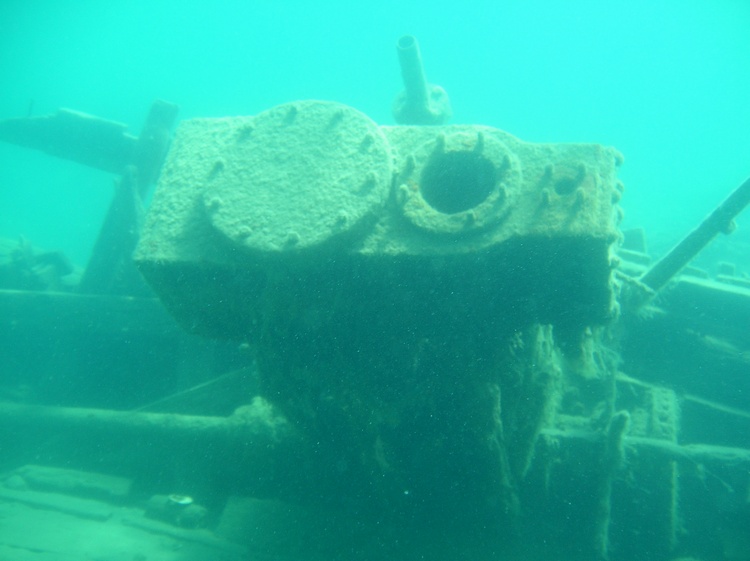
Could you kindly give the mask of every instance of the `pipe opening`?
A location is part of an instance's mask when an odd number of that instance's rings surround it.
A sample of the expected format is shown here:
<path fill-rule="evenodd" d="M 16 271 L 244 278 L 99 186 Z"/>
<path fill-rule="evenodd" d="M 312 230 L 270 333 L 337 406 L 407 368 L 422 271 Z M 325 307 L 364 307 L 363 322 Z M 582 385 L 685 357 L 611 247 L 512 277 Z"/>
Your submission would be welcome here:
<path fill-rule="evenodd" d="M 423 199 L 434 209 L 445 214 L 453 214 L 468 210 L 482 203 L 492 192 L 498 180 L 496 168 L 489 159 L 472 151 L 453 151 L 433 154 L 423 170 L 420 183 L 420 191 Z"/>
<path fill-rule="evenodd" d="M 404 35 L 398 39 L 397 46 L 401 49 L 409 49 L 414 47 L 416 43 L 416 37 L 409 35 Z"/>

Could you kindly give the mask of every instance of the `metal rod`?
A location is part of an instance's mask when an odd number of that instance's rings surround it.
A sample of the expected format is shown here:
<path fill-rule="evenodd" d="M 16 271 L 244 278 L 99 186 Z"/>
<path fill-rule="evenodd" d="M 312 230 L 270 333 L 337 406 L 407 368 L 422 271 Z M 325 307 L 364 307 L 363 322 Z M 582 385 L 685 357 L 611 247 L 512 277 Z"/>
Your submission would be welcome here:
<path fill-rule="evenodd" d="M 11 443 L 21 443 L 24 454 L 51 453 L 53 460 L 77 463 L 94 461 L 101 467 L 112 461 L 123 471 L 157 479 L 162 471 L 187 466 L 199 477 L 203 474 L 225 481 L 237 492 L 266 493 L 275 496 L 292 496 L 301 485 L 296 473 L 290 474 L 279 470 L 278 466 L 299 465 L 302 457 L 308 457 L 309 453 L 294 428 L 264 400 L 256 397 L 252 403 L 239 409 L 232 416 L 220 417 L 48 406 L 25 404 L 0 403 L 0 441 L 5 446 Z"/>
<path fill-rule="evenodd" d="M 396 120 L 399 124 L 412 125 L 437 125 L 444 124 L 452 114 L 448 97 L 444 89 L 436 85 L 429 84 L 426 79 L 419 48 L 416 38 L 410 35 L 404 35 L 397 41 L 397 50 L 405 89 L 397 96 L 393 106 L 393 113 Z"/>
<path fill-rule="evenodd" d="M 732 229 L 732 221 L 750 202 L 750 177 L 737 188 L 696 228 L 692 231 L 666 255 L 656 263 L 640 278 L 641 282 L 656 292 L 662 288 L 710 242 L 719 232 L 730 233 Z"/>
<path fill-rule="evenodd" d="M 411 104 L 427 107 L 428 103 L 427 97 L 428 93 L 428 87 L 423 67 L 420 50 L 416 38 L 409 35 L 405 35 L 398 40 L 397 46 L 397 50 L 407 97 Z"/>

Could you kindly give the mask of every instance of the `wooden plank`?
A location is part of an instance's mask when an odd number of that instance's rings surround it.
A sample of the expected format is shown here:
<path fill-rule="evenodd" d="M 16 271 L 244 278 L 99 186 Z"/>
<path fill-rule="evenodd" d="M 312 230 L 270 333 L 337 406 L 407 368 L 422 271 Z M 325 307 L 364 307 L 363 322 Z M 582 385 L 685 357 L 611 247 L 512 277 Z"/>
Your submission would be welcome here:
<path fill-rule="evenodd" d="M 0 121 L 0 140 L 43 151 L 51 155 L 70 160 L 108 172 L 121 173 L 126 165 L 132 161 L 136 145 L 136 138 L 126 132 L 127 125 L 103 119 L 77 111 L 60 109 L 55 114 L 35 117 L 7 119 Z"/>
<path fill-rule="evenodd" d="M 153 102 L 145 125 L 134 150 L 133 164 L 123 168 L 122 177 L 117 186 L 115 195 L 101 229 L 85 272 L 78 289 L 82 293 L 102 294 L 111 293 L 140 294 L 145 286 L 132 261 L 131 256 L 137 243 L 144 213 L 142 202 L 147 196 L 159 173 L 170 143 L 171 132 L 177 117 L 178 107 L 174 104 L 158 100 Z"/>
<path fill-rule="evenodd" d="M 750 288 L 717 282 L 712 280 L 681 276 L 675 283 L 663 292 L 659 305 L 665 309 L 675 322 L 700 332 L 728 338 L 745 349 L 750 346 Z"/>
<path fill-rule="evenodd" d="M 142 217 L 144 212 L 138 192 L 138 172 L 135 166 L 128 166 L 117 186 L 115 194 L 95 244 L 90 258 L 77 290 L 85 294 L 115 294 L 124 292 L 131 294 L 144 283 L 134 266 L 131 257 L 137 243 Z"/>
<path fill-rule="evenodd" d="M 122 334 L 177 335 L 182 331 L 157 299 L 125 296 L 102 296 L 47 292 L 34 292 L 11 290 L 0 290 L 0 329 L 12 329 L 57 330 Z"/>
<path fill-rule="evenodd" d="M 106 521 L 113 515 L 114 507 L 98 501 L 53 493 L 40 492 L 27 490 L 13 490 L 0 487 L 0 500 L 20 502 L 34 507 L 73 515 L 77 517 L 100 521 Z"/>
<path fill-rule="evenodd" d="M 148 194 L 149 188 L 157 179 L 170 145 L 172 131 L 176 123 L 179 107 L 175 104 L 161 100 L 155 100 L 152 104 L 145 124 L 138 139 L 135 149 L 134 162 L 138 170 L 139 193 L 141 198 L 145 198 Z"/>

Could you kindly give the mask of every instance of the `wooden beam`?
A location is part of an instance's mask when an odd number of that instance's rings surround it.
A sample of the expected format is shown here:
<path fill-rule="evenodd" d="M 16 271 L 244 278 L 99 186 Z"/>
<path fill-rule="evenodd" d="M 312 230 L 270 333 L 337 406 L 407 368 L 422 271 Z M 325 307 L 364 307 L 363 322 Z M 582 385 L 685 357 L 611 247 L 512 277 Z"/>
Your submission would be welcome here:
<path fill-rule="evenodd" d="M 35 117 L 7 119 L 0 121 L 0 140 L 43 151 L 51 155 L 70 160 L 105 171 L 119 174 L 133 160 L 137 139 L 126 132 L 126 125 L 68 109 L 60 109 L 55 114 Z"/>
<path fill-rule="evenodd" d="M 119 334 L 123 333 L 157 335 L 180 334 L 181 330 L 157 299 L 126 296 L 100 296 L 47 292 L 32 292 L 12 290 L 0 290 L 0 329 L 10 329 L 59 330 Z"/>

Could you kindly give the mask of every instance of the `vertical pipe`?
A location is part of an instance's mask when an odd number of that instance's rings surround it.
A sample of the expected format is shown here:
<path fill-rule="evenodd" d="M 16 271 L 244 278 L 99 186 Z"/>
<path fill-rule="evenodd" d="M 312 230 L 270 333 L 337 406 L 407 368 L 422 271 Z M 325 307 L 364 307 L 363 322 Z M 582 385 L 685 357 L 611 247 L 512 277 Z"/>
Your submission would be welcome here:
<path fill-rule="evenodd" d="M 428 87 L 424 71 L 419 48 L 416 38 L 410 35 L 405 35 L 400 38 L 397 44 L 397 50 L 407 97 L 409 105 L 427 106 Z"/>

